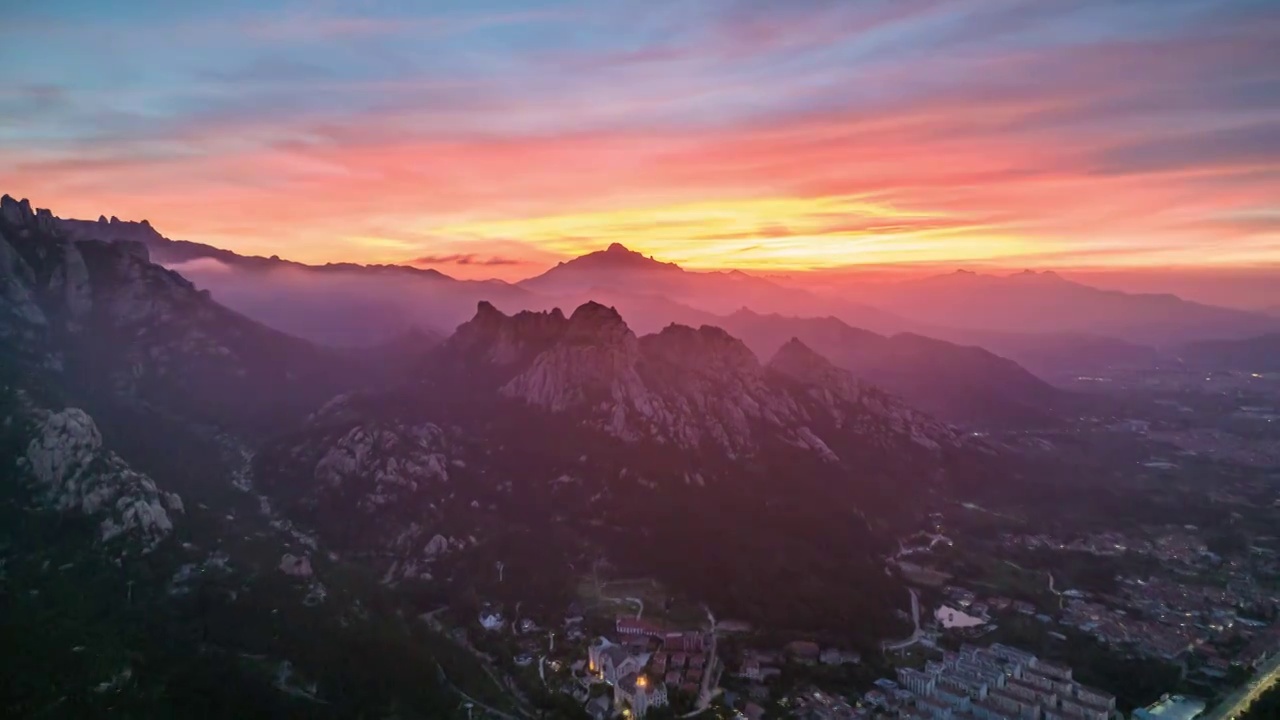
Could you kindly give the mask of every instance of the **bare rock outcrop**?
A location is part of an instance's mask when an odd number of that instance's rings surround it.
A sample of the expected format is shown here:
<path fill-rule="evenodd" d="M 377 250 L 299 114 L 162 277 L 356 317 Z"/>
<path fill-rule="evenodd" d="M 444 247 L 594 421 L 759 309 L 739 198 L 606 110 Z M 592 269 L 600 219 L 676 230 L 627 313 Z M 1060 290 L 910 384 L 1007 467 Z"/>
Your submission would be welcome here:
<path fill-rule="evenodd" d="M 515 371 L 500 387 L 500 394 L 552 412 L 584 414 L 587 422 L 625 441 L 651 440 L 688 449 L 710 447 L 737 457 L 753 455 L 772 439 L 812 451 L 827 461 L 839 461 L 832 433 L 857 434 L 875 444 L 912 443 L 932 451 L 960 442 L 953 430 L 876 389 L 862 384 L 797 341 L 788 344 L 767 367 L 742 343 L 718 327 L 671 325 L 659 333 L 637 338 L 614 309 L 588 302 L 567 318 L 559 311 L 505 315 L 483 302 L 473 320 L 461 327 L 446 349 L 470 361 Z"/>
<path fill-rule="evenodd" d="M 308 556 L 297 556 L 290 554 L 286 554 L 282 556 L 279 567 L 282 572 L 293 577 L 310 578 L 313 574 L 313 570 Z"/>
<path fill-rule="evenodd" d="M 57 510 L 100 517 L 100 539 L 106 541 L 121 538 L 132 538 L 140 542 L 145 552 L 155 547 L 174 530 L 169 511 L 181 512 L 181 500 L 175 494 L 162 492 L 148 476 L 133 470 L 119 456 L 103 447 L 102 437 L 91 417 L 79 408 L 69 408 L 59 412 L 37 411 L 38 425 L 22 462 L 39 488 L 42 499 Z"/>

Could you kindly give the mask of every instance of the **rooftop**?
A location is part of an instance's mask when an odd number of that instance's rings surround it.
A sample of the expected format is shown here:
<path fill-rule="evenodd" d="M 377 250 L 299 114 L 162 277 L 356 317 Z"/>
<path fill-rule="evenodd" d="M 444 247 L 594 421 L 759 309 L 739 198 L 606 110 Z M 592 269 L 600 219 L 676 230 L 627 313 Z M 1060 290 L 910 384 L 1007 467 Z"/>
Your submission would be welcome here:
<path fill-rule="evenodd" d="M 1205 709 L 1205 703 L 1199 700 L 1176 695 L 1164 699 L 1159 702 L 1144 708 L 1136 710 L 1132 716 L 1137 720 L 1191 720 L 1199 716 Z"/>

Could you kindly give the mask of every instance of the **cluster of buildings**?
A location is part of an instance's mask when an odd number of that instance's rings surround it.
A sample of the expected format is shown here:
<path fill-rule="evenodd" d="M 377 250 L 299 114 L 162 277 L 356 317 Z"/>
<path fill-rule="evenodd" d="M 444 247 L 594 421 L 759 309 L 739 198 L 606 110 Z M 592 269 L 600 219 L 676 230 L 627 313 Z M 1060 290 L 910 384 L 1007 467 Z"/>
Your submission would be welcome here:
<path fill-rule="evenodd" d="M 903 720 L 1110 720 L 1117 715 L 1115 698 L 1108 693 L 1085 686 L 1073 680 L 1071 668 L 1037 658 L 1034 654 L 1005 645 L 995 644 L 985 648 L 965 644 L 959 652 L 947 652 L 941 661 L 929 661 L 924 669 L 900 668 L 896 680 L 883 679 L 877 682 L 877 688 L 864 695 L 865 702 L 895 713 Z"/>
<path fill-rule="evenodd" d="M 992 613 L 1000 613 L 1012 611 L 1027 615 L 1032 615 L 1036 613 L 1036 606 L 1031 603 L 1002 596 L 981 596 L 970 590 L 955 586 L 946 586 L 944 593 L 950 601 L 958 607 L 966 610 L 969 614 L 985 618 Z"/>
<path fill-rule="evenodd" d="M 1001 538 L 1005 547 L 1015 549 L 1040 549 L 1088 553 L 1093 555 L 1114 557 L 1129 553 L 1149 556 L 1163 562 L 1176 562 L 1192 566 L 1204 560 L 1221 560 L 1210 552 L 1194 527 L 1165 527 L 1148 538 L 1133 537 L 1117 531 L 1098 532 L 1068 541 L 1045 534 L 1019 535 L 1007 535 Z"/>
<path fill-rule="evenodd" d="M 1068 542 L 1046 535 L 1008 535 L 1003 538 L 1005 548 L 1081 552 L 1099 556 L 1143 555 L 1179 572 L 1168 577 L 1123 577 L 1116 592 L 1093 595 L 1071 589 L 1062 593 L 1061 624 L 1092 635 L 1103 643 L 1169 662 L 1181 662 L 1200 654 L 1210 676 L 1223 676 L 1232 663 L 1254 665 L 1279 643 L 1255 636 L 1267 634 L 1248 618 L 1272 617 L 1280 608 L 1280 595 L 1256 578 L 1274 577 L 1280 570 L 1280 562 L 1265 548 L 1254 547 L 1226 558 L 1209 551 L 1196 526 L 1168 526 L 1149 529 L 1143 537 L 1114 531 L 1094 533 Z M 1223 585 L 1206 585 L 1185 578 L 1210 575 L 1227 579 Z M 1239 656 L 1241 646 L 1248 646 L 1247 657 L 1227 658 L 1214 647 L 1232 647 L 1232 656 Z"/>
<path fill-rule="evenodd" d="M 601 636 L 589 646 L 586 683 L 606 683 L 613 688 L 613 711 L 628 712 L 635 717 L 642 717 L 652 708 L 668 705 L 671 693 L 678 690 L 693 695 L 699 694 L 706 676 L 714 670 L 715 658 L 710 638 L 701 631 L 671 631 L 653 623 L 631 618 L 618 618 L 616 626 L 617 642 Z"/>
<path fill-rule="evenodd" d="M 1225 673 L 1232 663 L 1254 667 L 1280 644 L 1274 629 L 1241 613 L 1240 608 L 1253 608 L 1265 615 L 1275 611 L 1276 601 L 1254 587 L 1217 587 L 1186 584 L 1155 578 L 1143 580 L 1130 578 L 1122 581 L 1116 595 L 1073 597 L 1065 600 L 1061 623 L 1092 635 L 1105 644 L 1128 647 L 1145 656 L 1178 663 L 1193 655 L 1203 656 L 1210 675 Z M 1235 647 L 1228 658 L 1215 650 L 1215 646 Z"/>

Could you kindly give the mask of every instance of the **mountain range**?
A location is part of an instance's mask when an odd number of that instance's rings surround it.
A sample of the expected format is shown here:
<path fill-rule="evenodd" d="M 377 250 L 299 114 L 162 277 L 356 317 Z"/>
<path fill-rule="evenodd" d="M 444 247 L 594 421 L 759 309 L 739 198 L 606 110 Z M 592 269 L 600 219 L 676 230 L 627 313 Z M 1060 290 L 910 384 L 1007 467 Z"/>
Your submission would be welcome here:
<path fill-rule="evenodd" d="M 1079 406 L 1079 399 L 1045 382 L 1013 361 L 979 347 L 959 345 L 910 333 L 886 336 L 850 326 L 837 318 L 791 318 L 773 314 L 765 316 L 745 308 L 722 319 L 719 324 L 764 357 L 796 338 L 860 378 L 895 393 L 917 407 L 952 421 L 973 425 L 1012 424 L 1023 426 L 1051 421 L 1069 407 Z"/>
<path fill-rule="evenodd" d="M 1202 341 L 1189 344 L 1180 349 L 1179 357 L 1190 366 L 1200 369 L 1213 370 L 1232 370 L 1251 373 L 1271 373 L 1280 372 L 1280 332 L 1241 340 L 1228 340 Z"/>
<path fill-rule="evenodd" d="M 255 704 L 291 716 L 275 689 L 341 717 L 373 707 L 389 714 L 405 700 L 448 714 L 455 681 L 479 698 L 490 681 L 471 655 L 412 620 L 433 607 L 489 598 L 522 602 L 526 612 L 559 615 L 585 575 L 607 566 L 623 577 L 652 577 L 672 593 L 764 627 L 835 634 L 862 645 L 908 629 L 897 614 L 907 592 L 884 562 L 932 510 L 976 499 L 1025 492 L 1024 455 L 959 426 L 1048 424 L 1083 402 L 989 350 L 905 331 L 880 332 L 853 324 L 913 322 L 857 303 L 824 304 L 823 296 L 740 273 L 693 273 L 617 246 L 576 259 L 522 283 L 466 282 L 431 271 L 391 266 L 309 266 L 164 239 L 146 223 L 64 221 L 5 195 L 0 206 L 0 446 L 19 462 L 5 467 L 0 517 L 8 568 L 39 592 L 10 608 L 20 627 L 41 628 L 11 638 L 39 676 L 86 688 L 140 671 L 135 696 L 145 717 L 169 686 L 198 686 L 226 710 L 241 702 L 208 685 L 210 675 L 229 687 L 268 690 Z M 1271 340 L 1184 346 L 1186 356 L 1246 365 L 1273 346 Z M 1058 279 L 1027 276 L 977 284 L 983 288 L 1030 287 L 1028 297 L 1093 294 Z M 991 337 L 1024 340 L 1026 311 L 1009 311 Z M 80 587 L 91 585 L 112 598 L 108 610 L 85 616 Z M 1188 311 L 1196 323 L 1256 321 L 1210 308 Z M 1129 312 L 1114 328 L 1141 316 L 1149 300 L 1105 294 Z M 86 641 L 109 664 L 87 670 L 74 658 Z M 110 618 L 109 628 L 78 645 L 87 617 Z M 72 704 L 91 715 L 105 702 L 88 690 Z M 55 561 L 82 581 L 66 584 L 46 571 Z M 939 290 L 959 306 L 981 302 L 956 290 Z M 30 708 L 61 702 L 32 690 Z M 402 672 L 438 661 L 436 676 Z M 210 293 L 186 274 L 221 282 Z M 376 303 L 358 304 L 376 284 Z M 78 618 L 63 630 L 51 617 Z"/>
<path fill-rule="evenodd" d="M 263 448 L 255 475 L 301 519 L 316 526 L 340 553 L 374 558 L 389 582 L 407 582 L 448 573 L 480 544 L 520 548 L 526 535 L 539 538 L 537 572 L 572 584 L 573 566 L 602 552 L 625 573 L 646 574 L 755 622 L 806 624 L 790 607 L 821 608 L 822 621 L 857 635 L 871 616 L 889 623 L 890 587 L 864 586 L 856 594 L 834 593 L 817 577 L 873 575 L 892 545 L 887 529 L 909 526 L 919 513 L 969 488 L 1005 477 L 999 452 L 837 368 L 798 340 L 789 341 L 763 364 L 742 342 L 717 327 L 670 326 L 655 334 L 636 336 L 615 309 L 588 302 L 567 315 L 559 310 L 506 314 L 482 302 L 473 317 L 448 338 L 410 384 L 390 391 L 347 395 L 317 413 L 298 430 Z M 762 600 L 757 588 L 783 582 L 793 589 L 785 601 Z"/>
<path fill-rule="evenodd" d="M 673 263 L 664 263 L 615 243 L 605 250 L 591 253 L 560 264 L 540 275 L 520 282 L 520 287 L 551 297 L 591 294 L 603 291 L 615 294 L 662 297 L 697 310 L 718 314 L 730 313 L 744 306 L 761 311 L 795 316 L 834 315 L 854 325 L 876 331 L 891 331 L 907 325 L 908 321 L 870 306 L 838 300 L 783 285 L 739 271 L 719 272 L 698 272 L 686 270 Z"/>
<path fill-rule="evenodd" d="M 362 346 L 387 342 L 412 329 L 446 335 L 469 317 L 476 303 L 484 299 L 505 312 L 572 307 L 594 300 L 618 308 L 637 331 L 651 333 L 672 322 L 690 325 L 723 324 L 721 318 L 745 307 L 758 314 L 810 319 L 835 317 L 849 326 L 890 336 L 904 333 L 987 349 L 1047 378 L 1066 378 L 1118 368 L 1148 367 L 1186 343 L 1211 339 L 1242 339 L 1280 330 L 1280 320 L 1269 315 L 1188 302 L 1171 295 L 1138 294 L 1096 289 L 1047 272 L 990 275 L 962 272 L 897 283 L 850 284 L 841 297 L 739 272 L 694 272 L 629 250 L 620 244 L 566 262 L 519 283 L 458 280 L 437 271 L 406 266 L 365 266 L 347 263 L 312 266 L 271 257 L 247 257 L 207 245 L 166 239 L 147 223 L 101 217 L 96 221 L 54 219 L 70 237 L 143 242 L 157 261 L 177 269 L 228 306 L 276 328 L 325 345 Z"/>
<path fill-rule="evenodd" d="M 878 306 L 921 323 L 953 328 L 1011 333 L 1057 333 L 1104 336 L 1140 343 L 1165 347 L 1200 339 L 1238 339 L 1276 330 L 1276 320 L 1262 314 L 1190 302 L 1170 294 L 1138 294 L 1099 289 L 1068 280 L 1052 272 L 1025 271 L 1008 275 L 989 275 L 957 270 L 953 273 L 875 287 L 870 296 Z"/>
<path fill-rule="evenodd" d="M 103 701 L 90 688 L 133 673 L 142 714 L 169 688 L 225 677 L 228 688 L 270 688 L 272 674 L 314 678 L 286 697 L 317 695 L 335 717 L 413 696 L 422 707 L 451 696 L 438 677 L 404 682 L 395 667 L 419 667 L 427 650 L 479 698 L 487 681 L 470 656 L 411 622 L 429 602 L 520 594 L 527 612 L 561 612 L 585 568 L 608 564 L 620 573 L 655 577 L 673 592 L 761 624 L 832 631 L 865 641 L 901 624 L 894 613 L 906 596 L 899 580 L 884 574 L 884 559 L 929 509 L 1012 481 L 1006 449 L 989 445 L 836 366 L 796 338 L 773 348 L 765 362 L 723 327 L 668 325 L 655 333 L 636 334 L 615 308 L 587 301 L 572 311 L 504 311 L 477 300 L 468 320 L 445 338 L 417 333 L 359 351 L 331 348 L 291 336 L 223 306 L 206 290 L 152 259 L 153 240 L 69 230 L 50 213 L 5 196 L 0 202 L 0 402 L 5 412 L 0 444 L 20 462 L 5 468 L 1 509 L 9 570 L 41 594 L 9 609 L 22 627 L 55 627 L 10 638 L 42 677 L 89 690 L 76 704 L 92 715 Z M 92 585 L 113 599 L 85 652 L 111 660 L 110 676 L 83 675 L 71 637 L 87 633 L 80 588 Z M 386 660 L 353 667 L 342 653 L 375 641 Z M 69 585 L 41 570 L 56 560 L 64 572 L 93 573 Z M 224 706 L 241 702 L 215 689 L 204 690 Z M 397 269 L 355 269 L 355 273 L 418 275 Z M 32 708 L 58 701 L 33 690 Z M 858 579 L 833 592 L 828 577 Z M 760 588 L 783 586 L 786 595 L 761 594 Z"/>
<path fill-rule="evenodd" d="M 126 240 L 145 245 L 156 262 L 178 270 L 202 287 L 211 290 L 221 303 L 277 329 L 322 344 L 347 347 L 367 346 L 387 342 L 410 330 L 446 334 L 467 318 L 479 300 L 487 300 L 517 310 L 533 303 L 530 294 L 513 285 L 497 281 L 461 281 L 434 270 L 401 265 L 360 265 L 349 263 L 307 265 L 275 257 L 244 256 L 205 244 L 166 239 L 146 221 L 128 222 L 102 217 L 97 221 L 57 220 L 58 225 L 71 239 Z"/>

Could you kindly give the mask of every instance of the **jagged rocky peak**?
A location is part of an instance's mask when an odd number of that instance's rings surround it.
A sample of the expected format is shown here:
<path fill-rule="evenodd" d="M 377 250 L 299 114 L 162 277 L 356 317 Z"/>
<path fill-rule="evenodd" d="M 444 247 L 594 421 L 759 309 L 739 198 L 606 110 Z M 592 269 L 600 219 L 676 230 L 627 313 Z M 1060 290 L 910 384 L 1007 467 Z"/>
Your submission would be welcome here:
<path fill-rule="evenodd" d="M 625 341 L 629 338 L 634 339 L 634 335 L 616 309 L 590 300 L 575 310 L 568 322 L 566 336 L 568 340 L 608 343 Z"/>
<path fill-rule="evenodd" d="M 460 326 L 447 345 L 454 350 L 501 365 L 508 365 L 523 359 L 527 360 L 537 353 L 561 343 L 580 345 L 630 345 L 635 343 L 635 336 L 615 309 L 593 302 L 581 305 L 568 319 L 559 308 L 544 312 L 524 311 L 508 316 L 486 301 L 481 301 L 472 320 Z"/>
<path fill-rule="evenodd" d="M 744 343 L 719 327 L 671 325 L 660 332 L 637 339 L 615 309 L 590 301 L 567 318 L 557 312 L 524 312 L 509 317 L 487 303 L 481 304 L 475 318 L 460 328 L 446 346 L 459 353 L 460 367 L 472 367 L 477 360 L 508 369 L 512 373 L 496 381 L 499 395 L 553 412 L 575 412 L 577 420 L 626 441 L 649 440 L 690 449 L 713 446 L 734 456 L 752 455 L 772 439 L 813 451 L 829 461 L 839 460 L 827 442 L 849 443 L 849 433 L 866 435 L 866 442 L 877 444 L 915 440 L 933 448 L 951 439 L 945 429 L 874 389 L 865 389 L 852 377 L 797 341 L 788 344 L 766 369 Z M 818 426 L 830 437 L 819 437 Z"/>
<path fill-rule="evenodd" d="M 769 362 L 770 368 L 794 379 L 809 382 L 818 382 L 830 377 L 833 372 L 840 373 L 839 369 L 825 357 L 813 350 L 797 338 L 793 337 L 778 350 Z"/>
<path fill-rule="evenodd" d="M 18 200 L 6 194 L 0 197 L 0 219 L 12 230 L 23 232 L 34 230 L 44 232 L 52 231 L 55 226 L 56 219 L 48 209 L 39 209 L 33 210 L 28 199 Z"/>
<path fill-rule="evenodd" d="M 75 240 L 98 240 L 112 242 L 131 243 L 144 248 L 166 244 L 167 240 L 145 219 L 137 222 L 120 220 L 117 216 L 111 216 L 109 220 L 104 216 L 100 216 L 97 221 L 70 219 L 55 219 L 56 226 L 69 238 Z"/>
<path fill-rule="evenodd" d="M 592 252 L 569 261 L 560 263 L 558 267 L 570 267 L 602 270 L 609 269 L 660 270 L 667 271 L 680 268 L 674 263 L 667 263 L 628 248 L 622 244 L 614 242 L 604 250 Z"/>
<path fill-rule="evenodd" d="M 5 193 L 0 199 L 0 217 L 3 217 L 4 221 L 12 225 L 25 225 L 28 219 L 32 218 L 33 214 L 29 200 L 25 199 L 18 200 Z"/>
<path fill-rule="evenodd" d="M 846 401 L 863 400 L 870 390 L 856 379 L 850 372 L 835 365 L 827 358 L 809 347 L 797 338 L 793 337 L 778 350 L 767 364 L 769 370 L 789 379 Z"/>
<path fill-rule="evenodd" d="M 656 334 L 647 336 L 641 340 L 642 351 L 646 357 L 684 367 L 699 368 L 715 372 L 732 371 L 758 373 L 761 369 L 759 360 L 743 342 L 719 327 L 704 325 L 697 329 L 679 324 L 671 324 Z"/>
<path fill-rule="evenodd" d="M 564 335 L 567 319 L 558 308 L 548 312 L 523 311 L 509 317 L 487 301 L 479 301 L 475 317 L 460 326 L 445 347 L 470 359 L 480 359 L 498 365 L 509 365 L 527 357 Z"/>

